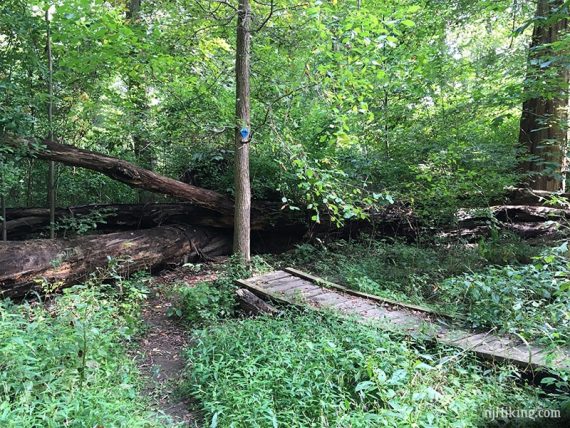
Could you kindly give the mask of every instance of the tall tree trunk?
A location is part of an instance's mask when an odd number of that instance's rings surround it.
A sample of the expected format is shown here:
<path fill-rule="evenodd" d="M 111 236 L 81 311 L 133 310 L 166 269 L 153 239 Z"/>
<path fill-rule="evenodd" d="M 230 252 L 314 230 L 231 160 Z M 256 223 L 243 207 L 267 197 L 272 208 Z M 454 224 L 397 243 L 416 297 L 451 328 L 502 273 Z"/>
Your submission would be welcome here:
<path fill-rule="evenodd" d="M 235 195 L 234 236 L 233 248 L 235 253 L 240 255 L 248 263 L 250 259 L 250 227 L 251 195 L 249 165 L 249 145 L 251 137 L 250 120 L 250 48 L 251 38 L 250 34 L 251 20 L 251 9 L 249 0 L 239 0 L 236 48 L 236 60 L 235 64 L 236 80 L 236 122 L 234 179 Z"/>
<path fill-rule="evenodd" d="M 146 139 L 142 130 L 147 119 L 148 109 L 147 92 L 144 80 L 144 71 L 139 70 L 130 74 L 127 80 L 128 92 L 128 96 L 132 103 L 132 109 L 133 119 L 131 136 L 133 144 L 134 153 L 139 165 L 151 171 L 154 169 L 155 160 L 150 143 Z M 129 0 L 126 13 L 126 17 L 135 34 L 141 35 L 143 31 L 141 27 L 141 10 L 142 0 Z M 151 202 L 154 198 L 152 193 L 141 189 L 138 189 L 138 199 L 139 203 Z M 138 64 L 137 59 L 137 54 L 134 50 L 130 57 Z"/>
<path fill-rule="evenodd" d="M 0 195 L 0 205 L 2 221 L 2 228 L 1 226 L 2 231 L 1 236 L 2 234 L 2 241 L 7 241 L 7 228 L 8 230 L 7 223 L 6 205 L 4 194 Z"/>
<path fill-rule="evenodd" d="M 532 95 L 524 102 L 521 120 L 519 142 L 526 146 L 529 159 L 524 166 L 525 171 L 531 174 L 530 187 L 539 190 L 557 191 L 563 188 L 562 168 L 566 154 L 568 110 L 568 87 L 569 73 L 565 66 L 557 63 L 549 46 L 560 39 L 568 29 L 568 20 L 556 17 L 564 5 L 564 0 L 538 0 L 533 34 L 530 49 L 527 75 L 526 90 Z M 544 96 L 547 92 L 554 95 Z"/>

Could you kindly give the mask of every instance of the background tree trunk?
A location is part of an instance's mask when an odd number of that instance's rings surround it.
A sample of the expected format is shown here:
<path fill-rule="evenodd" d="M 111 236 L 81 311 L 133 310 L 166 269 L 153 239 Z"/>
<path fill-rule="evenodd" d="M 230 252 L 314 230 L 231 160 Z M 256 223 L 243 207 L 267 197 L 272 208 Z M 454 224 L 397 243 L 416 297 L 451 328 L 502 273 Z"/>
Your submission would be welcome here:
<path fill-rule="evenodd" d="M 46 53 L 48 65 L 47 87 L 48 91 L 47 109 L 48 125 L 49 130 L 47 140 L 54 141 L 53 124 L 53 61 L 51 43 L 51 6 L 45 11 L 45 20 L 47 28 Z M 47 202 L 50 210 L 50 238 L 55 239 L 55 218 L 56 196 L 56 167 L 55 163 L 52 159 L 49 163 L 48 176 Z"/>
<path fill-rule="evenodd" d="M 250 226 L 251 194 L 249 168 L 249 144 L 251 136 L 250 123 L 250 71 L 249 67 L 250 59 L 250 43 L 251 9 L 249 0 L 239 0 L 236 48 L 236 61 L 235 65 L 236 77 L 236 121 L 235 155 L 234 176 L 235 198 L 234 231 L 234 253 L 240 254 L 246 262 L 250 260 Z M 248 135 L 243 137 L 239 129 L 248 129 Z"/>
<path fill-rule="evenodd" d="M 2 228 L 1 226 L 2 231 L 1 236 L 3 241 L 7 241 L 7 230 L 8 230 L 6 214 L 6 209 L 5 198 L 3 194 L 0 194 L 0 207 L 1 211 L 0 215 L 2 218 Z"/>
<path fill-rule="evenodd" d="M 149 111 L 147 96 L 147 86 L 145 82 L 145 74 L 144 65 L 139 62 L 135 45 L 131 54 L 132 66 L 135 72 L 129 73 L 127 78 L 128 96 L 132 104 L 132 113 L 133 117 L 131 130 L 131 136 L 133 144 L 134 154 L 137 160 L 138 164 L 148 170 L 153 171 L 155 166 L 155 158 L 151 144 L 145 136 L 144 130 L 147 124 Z M 130 26 L 137 35 L 142 37 L 144 30 L 141 23 L 141 10 L 142 0 L 129 0 L 126 16 Z M 154 195 L 146 190 L 138 189 L 138 199 L 139 203 L 146 203 L 154 200 Z"/>
<path fill-rule="evenodd" d="M 533 93 L 557 92 L 554 96 L 546 97 L 542 95 L 538 96 L 531 95 L 524 103 L 521 121 L 519 141 L 527 147 L 527 152 L 530 158 L 524 165 L 525 171 L 532 174 L 530 185 L 533 189 L 553 191 L 557 191 L 563 188 L 562 171 L 562 166 L 564 162 L 567 142 L 568 98 L 567 88 L 569 73 L 565 67 L 554 62 L 550 64 L 552 52 L 548 45 L 559 40 L 568 28 L 568 19 L 556 19 L 554 15 L 564 4 L 564 0 L 538 0 L 534 28 L 530 49 L 526 91 Z M 552 72 L 552 67 L 556 67 L 555 75 L 557 82 L 553 82 L 553 78 L 545 74 Z M 541 81 L 545 82 L 546 87 L 538 87 Z"/>

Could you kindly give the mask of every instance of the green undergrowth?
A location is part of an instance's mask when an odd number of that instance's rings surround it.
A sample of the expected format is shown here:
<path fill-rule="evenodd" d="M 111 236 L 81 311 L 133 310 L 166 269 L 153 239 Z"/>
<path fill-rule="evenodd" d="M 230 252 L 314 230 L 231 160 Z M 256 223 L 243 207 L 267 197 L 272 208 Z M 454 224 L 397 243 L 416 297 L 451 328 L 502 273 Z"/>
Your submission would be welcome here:
<path fill-rule="evenodd" d="M 374 327 L 336 318 L 329 314 L 290 313 L 278 318 L 263 318 L 226 321 L 195 331 L 193 345 L 187 352 L 188 363 L 186 391 L 200 402 L 207 422 L 211 427 L 469 427 L 484 423 L 484 410 L 502 407 L 519 408 L 555 408 L 559 405 L 554 398 L 539 397 L 538 390 L 520 385 L 514 372 L 509 369 L 483 366 L 465 353 L 445 348 L 426 348 L 423 343 L 385 333 Z"/>
<path fill-rule="evenodd" d="M 438 300 L 453 306 L 455 310 L 465 314 L 475 327 L 495 327 L 501 331 L 520 335 L 530 340 L 536 340 L 549 344 L 570 346 L 570 264 L 567 256 L 568 252 L 567 243 L 558 247 L 549 249 L 533 259 L 532 263 L 520 266 L 490 267 L 478 273 L 472 273 L 454 277 L 441 282 L 438 292 Z"/>
<path fill-rule="evenodd" d="M 148 409 L 147 402 L 139 396 L 140 379 L 136 366 L 126 350 L 139 327 L 136 316 L 144 293 L 140 278 L 122 282 L 106 291 L 99 286 L 75 286 L 48 304 L 15 304 L 7 300 L 0 302 L 0 427 L 146 427 L 165 426 Z"/>
<path fill-rule="evenodd" d="M 494 239 L 481 241 L 476 245 L 454 244 L 423 246 L 398 242 L 366 240 L 348 242 L 341 241 L 325 246 L 300 245 L 294 252 L 272 259 L 276 266 L 292 265 L 359 291 L 404 302 L 415 303 L 465 320 L 474 328 L 494 328 L 499 332 L 519 335 L 526 339 L 552 346 L 570 345 L 570 269 L 567 244 L 554 248 L 535 247 L 511 237 L 505 237 L 501 240 Z"/>
<path fill-rule="evenodd" d="M 480 241 L 477 245 L 466 245 L 462 243 L 444 243 L 427 245 L 411 244 L 396 240 L 378 240 L 371 238 L 348 241 L 341 240 L 325 245 L 301 244 L 294 251 L 268 259 L 276 266 L 295 266 L 359 291 L 405 302 L 427 305 L 437 305 L 439 283 L 447 278 L 470 272 L 479 271 L 490 265 L 503 265 L 509 263 L 528 263 L 540 250 L 511 236 L 503 235 Z"/>
<path fill-rule="evenodd" d="M 237 308 L 235 296 L 236 280 L 248 278 L 253 275 L 263 273 L 271 270 L 271 266 L 262 258 L 257 256 L 253 257 L 249 265 L 243 263 L 240 258 L 233 256 L 218 269 L 218 278 L 213 281 L 205 281 L 199 282 L 190 287 L 185 283 L 175 285 L 173 296 L 174 305 L 168 314 L 179 318 L 190 326 L 199 326 L 235 316 Z"/>

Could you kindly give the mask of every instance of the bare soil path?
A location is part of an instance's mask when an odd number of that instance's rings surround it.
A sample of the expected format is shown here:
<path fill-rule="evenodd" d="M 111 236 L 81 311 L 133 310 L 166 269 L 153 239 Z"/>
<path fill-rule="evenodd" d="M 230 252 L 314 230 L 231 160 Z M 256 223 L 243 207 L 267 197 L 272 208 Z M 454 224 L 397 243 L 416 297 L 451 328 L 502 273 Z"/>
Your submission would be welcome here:
<path fill-rule="evenodd" d="M 199 427 L 201 418 L 190 399 L 181 395 L 179 389 L 185 366 L 183 351 L 190 343 L 187 327 L 176 319 L 168 315 L 170 309 L 173 305 L 173 299 L 172 288 L 174 284 L 186 284 L 190 286 L 200 281 L 213 279 L 213 273 L 204 273 L 196 274 L 184 268 L 180 268 L 173 271 L 167 272 L 152 280 L 150 295 L 142 311 L 142 318 L 146 326 L 146 330 L 139 344 L 139 354 L 137 358 L 141 372 L 146 379 L 145 394 L 149 396 L 157 409 L 171 418 L 176 426 L 187 427 Z"/>

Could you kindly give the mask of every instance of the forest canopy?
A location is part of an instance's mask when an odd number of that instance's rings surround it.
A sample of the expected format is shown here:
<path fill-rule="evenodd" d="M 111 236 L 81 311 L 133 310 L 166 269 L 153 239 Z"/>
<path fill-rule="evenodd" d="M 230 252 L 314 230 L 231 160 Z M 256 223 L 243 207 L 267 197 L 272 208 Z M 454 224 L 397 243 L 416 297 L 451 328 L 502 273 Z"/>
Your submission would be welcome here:
<path fill-rule="evenodd" d="M 568 5 L 560 1 L 541 1 L 550 5 L 541 12 L 532 1 L 393 0 L 385 1 L 278 1 L 253 2 L 251 44 L 252 190 L 254 199 L 280 201 L 288 209 L 309 209 L 315 221 L 325 213 L 337 221 L 362 217 L 371 208 L 399 199 L 436 222 L 452 217 L 458 207 L 484 206 L 502 199 L 506 188 L 530 181 L 535 174 L 560 175 L 557 163 L 547 158 L 539 169 L 520 167 L 533 156 L 519 139 L 523 103 L 534 98 L 555 99 L 567 88 L 567 80 L 561 81 L 560 70 L 568 65 L 568 34 L 531 48 L 534 27 L 560 24 Z M 133 2 L 89 0 L 42 1 L 4 0 L 0 6 L 0 131 L 42 141 L 52 132 L 56 141 L 128 160 L 159 173 L 232 196 L 232 176 L 235 91 L 234 65 L 236 4 L 232 2 L 190 0 Z M 58 206 L 163 199 L 158 195 L 150 196 L 86 170 L 58 165 L 55 175 Z M 8 206 L 45 206 L 48 163 L 2 148 L 2 190 Z M 46 42 L 48 25 L 51 32 L 51 54 L 53 58 L 53 95 L 49 96 Z M 53 116 L 50 123 L 45 103 L 53 102 Z"/>

